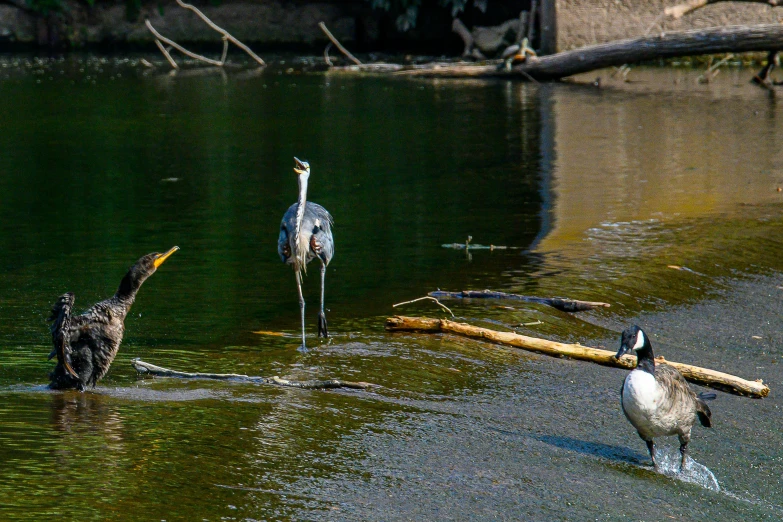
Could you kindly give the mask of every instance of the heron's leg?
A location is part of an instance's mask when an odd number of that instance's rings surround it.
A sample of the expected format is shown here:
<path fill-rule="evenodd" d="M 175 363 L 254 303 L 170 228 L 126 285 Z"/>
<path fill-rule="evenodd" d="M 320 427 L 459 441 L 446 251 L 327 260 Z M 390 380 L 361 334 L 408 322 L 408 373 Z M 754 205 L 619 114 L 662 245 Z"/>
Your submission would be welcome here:
<path fill-rule="evenodd" d="M 302 335 L 302 344 L 301 349 L 306 352 L 305 329 L 305 302 L 303 297 L 302 290 L 301 275 L 299 271 L 295 271 L 298 293 L 299 303 L 301 319 Z"/>
<path fill-rule="evenodd" d="M 318 317 L 318 333 L 319 337 L 328 338 L 327 323 L 324 308 L 325 277 L 326 268 L 326 264 L 322 262 L 321 273 L 321 294 L 320 311 Z"/>

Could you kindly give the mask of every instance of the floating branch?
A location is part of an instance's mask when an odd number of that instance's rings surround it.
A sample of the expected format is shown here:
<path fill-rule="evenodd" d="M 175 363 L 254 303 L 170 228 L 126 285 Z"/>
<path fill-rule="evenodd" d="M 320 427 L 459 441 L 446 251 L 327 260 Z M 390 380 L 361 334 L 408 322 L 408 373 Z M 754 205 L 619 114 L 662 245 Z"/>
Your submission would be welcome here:
<path fill-rule="evenodd" d="M 691 12 L 707 5 L 730 0 L 690 0 L 664 9 L 664 14 L 674 19 L 678 19 Z M 780 0 L 732 0 L 730 1 L 757 3 L 761 3 L 772 6 L 778 6 L 783 4 Z"/>
<path fill-rule="evenodd" d="M 603 307 L 608 308 L 611 304 L 600 302 L 595 302 L 583 301 L 559 298 L 548 298 L 532 296 L 528 296 L 488 290 L 450 292 L 437 290 L 439 291 L 428 292 L 428 296 L 436 298 L 478 298 L 501 299 L 518 300 L 527 302 L 547 305 L 564 312 L 576 312 L 590 310 Z"/>
<path fill-rule="evenodd" d="M 360 61 L 354 56 L 345 48 L 339 42 L 332 34 L 327 28 L 324 22 L 319 22 L 319 26 L 321 29 L 334 45 L 348 58 L 354 63 L 360 66 L 364 64 Z M 328 64 L 328 55 L 325 50 L 325 56 L 327 59 Z"/>
<path fill-rule="evenodd" d="M 473 338 L 485 340 L 530 351 L 557 357 L 566 357 L 593 362 L 601 365 L 629 369 L 636 368 L 636 357 L 625 355 L 619 359 L 614 358 L 615 352 L 573 344 L 567 344 L 521 335 L 511 332 L 502 332 L 441 319 L 395 316 L 387 319 L 385 327 L 389 331 L 416 331 L 430 333 L 451 333 Z M 655 361 L 665 363 L 675 368 L 689 381 L 731 393 L 756 398 L 766 397 L 771 389 L 760 380 L 750 381 L 722 372 L 681 363 L 668 361 L 658 356 Z"/>
<path fill-rule="evenodd" d="M 375 385 L 370 383 L 343 381 L 334 379 L 322 381 L 313 380 L 303 381 L 293 381 L 274 376 L 270 378 L 257 376 L 250 376 L 239 374 L 227 374 L 182 372 L 161 367 L 145 362 L 139 359 L 134 359 L 130 361 L 139 374 L 147 374 L 155 376 L 189 379 L 207 379 L 268 384 L 305 389 L 334 389 L 343 388 L 363 390 Z"/>
<path fill-rule="evenodd" d="M 450 313 L 453 318 L 455 314 L 447 307 L 440 302 L 437 298 L 430 296 L 424 296 L 426 297 L 421 297 L 413 300 L 399 303 L 398 303 L 391 306 L 396 307 L 403 305 L 412 303 L 423 300 L 431 300 L 437 303 L 440 307 L 444 309 Z"/>
<path fill-rule="evenodd" d="M 495 245 L 483 245 L 479 244 L 459 243 L 452 243 L 450 244 L 443 244 L 442 247 L 445 248 L 459 250 L 503 250 L 520 249 L 523 247 L 514 247 Z"/>
<path fill-rule="evenodd" d="M 724 53 L 757 52 L 783 48 L 783 24 L 765 24 L 749 26 L 732 26 L 674 32 L 663 32 L 659 34 L 610 42 L 540 57 L 530 57 L 524 62 L 508 68 L 494 64 L 486 65 L 460 64 L 429 64 L 425 66 L 416 66 L 394 73 L 409 76 L 462 78 L 469 77 L 496 77 L 543 80 L 554 80 L 603 68 L 645 61 L 687 56 Z"/>
<path fill-rule="evenodd" d="M 146 20 L 145 23 L 148 28 L 157 39 L 156 42 L 158 46 L 167 58 L 174 68 L 179 68 L 168 52 L 162 45 L 161 41 L 169 45 L 189 57 L 217 66 L 223 66 L 222 62 L 205 57 L 189 51 L 175 42 L 163 36 L 157 31 L 154 29 L 149 20 Z"/>

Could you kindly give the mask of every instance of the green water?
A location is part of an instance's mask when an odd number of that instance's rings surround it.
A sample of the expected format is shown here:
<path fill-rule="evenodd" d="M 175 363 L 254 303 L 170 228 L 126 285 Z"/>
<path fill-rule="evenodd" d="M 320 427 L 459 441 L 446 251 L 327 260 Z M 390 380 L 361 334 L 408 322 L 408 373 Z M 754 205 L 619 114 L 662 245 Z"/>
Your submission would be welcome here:
<path fill-rule="evenodd" d="M 0 57 L 0 501 L 0 519 L 19 520 L 451 520 L 716 519 L 780 519 L 783 466 L 779 390 L 783 380 L 780 322 L 783 187 L 783 112 L 772 97 L 745 84 L 747 72 L 727 72 L 716 85 L 695 86 L 695 73 L 652 70 L 639 85 L 590 86 L 362 79 L 270 69 L 261 74 L 189 75 L 144 70 L 136 61 L 73 58 L 62 61 Z M 571 316 L 544 307 L 498 302 L 447 302 L 461 321 L 555 339 L 616 347 L 619 330 L 636 321 L 651 333 L 659 354 L 769 382 L 774 393 L 762 402 L 721 394 L 713 408 L 716 430 L 696 430 L 691 455 L 715 474 L 722 493 L 651 473 L 643 444 L 619 410 L 618 391 L 625 372 L 505 350 L 459 338 L 383 332 L 383 319 L 392 314 L 444 316 L 431 302 L 391 308 L 435 289 L 487 289 L 608 301 L 613 308 Z M 126 325 L 126 338 L 110 372 L 94 391 L 57 393 L 46 390 L 50 341 L 45 318 L 57 295 L 73 290 L 79 310 L 112 294 L 128 267 L 142 254 L 182 247 L 142 288 Z M 314 268 L 305 281 L 310 352 L 297 352 L 298 307 L 293 273 L 275 253 L 279 219 L 296 197 L 293 155 L 311 162 L 310 196 L 335 216 L 336 254 L 325 279 L 331 341 L 315 339 L 319 280 Z M 305 391 L 236 383 L 139 378 L 129 363 L 135 357 L 175 369 L 369 381 L 380 386 L 368 392 Z M 519 248 L 467 253 L 440 247 L 470 237 L 476 242 Z"/>

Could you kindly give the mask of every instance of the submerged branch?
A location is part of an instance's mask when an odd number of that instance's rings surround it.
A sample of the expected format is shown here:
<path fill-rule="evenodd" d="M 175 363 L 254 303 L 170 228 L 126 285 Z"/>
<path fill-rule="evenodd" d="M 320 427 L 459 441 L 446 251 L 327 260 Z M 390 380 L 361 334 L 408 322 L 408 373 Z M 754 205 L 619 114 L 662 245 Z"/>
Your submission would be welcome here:
<path fill-rule="evenodd" d="M 203 61 L 212 65 L 218 66 L 222 66 L 224 63 L 197 54 L 190 51 L 173 41 L 160 34 L 151 24 L 149 20 L 146 20 L 145 23 L 147 27 L 157 39 L 171 46 L 187 56 L 197 60 Z M 171 63 L 173 61 L 170 56 L 158 41 L 159 46 Z"/>
<path fill-rule="evenodd" d="M 342 388 L 363 390 L 373 386 L 372 383 L 343 381 L 335 379 L 320 381 L 316 380 L 300 381 L 287 380 L 276 376 L 270 378 L 258 376 L 250 376 L 239 374 L 225 374 L 190 372 L 183 372 L 160 367 L 143 361 L 139 359 L 134 359 L 130 362 L 139 373 L 163 377 L 170 377 L 188 379 L 209 379 L 268 384 L 305 389 L 335 389 Z"/>
<path fill-rule="evenodd" d="M 566 357 L 593 362 L 601 365 L 629 369 L 636 368 L 636 358 L 627 354 L 616 360 L 614 352 L 572 344 L 567 344 L 521 335 L 511 332 L 502 332 L 441 319 L 396 316 L 386 319 L 386 330 L 391 331 L 416 331 L 430 333 L 451 333 L 473 338 L 485 340 L 526 350 L 557 357 Z M 729 374 L 709 369 L 665 360 L 659 356 L 656 361 L 665 363 L 677 369 L 688 381 L 739 395 L 761 398 L 766 397 L 771 389 L 760 380 L 751 381 Z"/>
<path fill-rule="evenodd" d="M 348 58 L 357 65 L 363 65 L 361 61 L 360 61 L 354 56 L 345 48 L 339 42 L 332 34 L 327 28 L 324 22 L 319 22 L 319 26 L 321 29 L 334 45 Z"/>
<path fill-rule="evenodd" d="M 610 304 L 602 302 L 595 302 L 558 298 L 548 298 L 532 296 L 528 296 L 488 290 L 451 292 L 438 290 L 438 291 L 429 292 L 428 296 L 435 298 L 482 298 L 501 299 L 518 300 L 527 302 L 547 305 L 564 312 L 576 312 L 590 310 L 603 307 L 608 308 Z"/>
<path fill-rule="evenodd" d="M 392 307 L 397 307 L 402 305 L 409 304 L 423 300 L 433 300 L 436 304 L 450 313 L 453 318 L 455 315 L 449 308 L 444 305 L 436 298 L 432 296 L 425 296 L 416 299 L 399 303 L 392 305 Z"/>

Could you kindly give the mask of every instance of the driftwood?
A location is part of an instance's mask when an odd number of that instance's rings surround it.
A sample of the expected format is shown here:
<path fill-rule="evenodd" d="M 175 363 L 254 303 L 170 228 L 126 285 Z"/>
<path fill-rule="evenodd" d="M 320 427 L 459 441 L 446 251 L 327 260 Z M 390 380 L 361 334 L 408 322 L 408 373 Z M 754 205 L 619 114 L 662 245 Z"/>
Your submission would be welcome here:
<path fill-rule="evenodd" d="M 227 374 L 182 372 L 161 367 L 145 362 L 139 359 L 134 359 L 130 362 L 139 373 L 163 377 L 171 377 L 187 379 L 208 379 L 233 381 L 275 385 L 305 389 L 334 389 L 343 388 L 364 390 L 374 385 L 369 383 L 344 381 L 333 379 L 322 381 L 313 380 L 303 381 L 294 381 L 283 379 L 277 376 L 270 377 L 250 376 L 239 374 Z"/>
<path fill-rule="evenodd" d="M 561 311 L 568 312 L 576 312 L 590 310 L 602 307 L 610 307 L 609 303 L 583 301 L 559 298 L 548 298 L 532 296 L 526 296 L 495 291 L 488 290 L 451 292 L 438 290 L 438 291 L 429 292 L 428 296 L 435 298 L 480 298 L 501 299 L 518 300 L 526 302 L 548 305 Z"/>
<path fill-rule="evenodd" d="M 778 6 L 783 4 L 780 0 L 690 0 L 664 9 L 664 14 L 674 19 L 678 19 L 695 10 L 710 4 L 726 1 L 757 3 L 761 3 L 772 6 Z"/>
<path fill-rule="evenodd" d="M 387 319 L 385 328 L 389 331 L 416 331 L 432 333 L 451 333 L 473 338 L 481 339 L 530 351 L 557 357 L 566 357 L 593 362 L 601 365 L 629 369 L 636 368 L 636 358 L 630 355 L 625 355 L 619 359 L 614 358 L 615 352 L 573 344 L 566 344 L 548 340 L 525 336 L 510 332 L 502 332 L 441 319 L 395 316 Z M 662 357 L 657 357 L 656 361 L 665 363 L 677 369 L 688 381 L 734 394 L 759 398 L 766 397 L 771 389 L 760 380 L 750 381 L 725 373 L 682 363 L 667 361 Z"/>
<path fill-rule="evenodd" d="M 325 34 L 329 39 L 342 53 L 354 63 L 360 66 L 364 64 L 360 61 L 354 56 L 344 47 L 341 44 L 331 33 L 326 26 L 324 22 L 319 22 L 319 27 Z M 328 47 L 325 52 L 325 56 L 327 59 L 327 64 L 329 64 L 328 55 Z"/>
<path fill-rule="evenodd" d="M 554 80 L 607 67 L 619 66 L 629 63 L 678 57 L 721 53 L 760 52 L 783 48 L 783 24 L 765 24 L 750 26 L 731 26 L 675 32 L 668 32 L 631 39 L 620 40 L 540 57 L 531 57 L 522 63 L 506 68 L 499 64 L 482 65 L 466 64 L 432 64 L 424 66 L 416 66 L 398 71 L 394 74 L 411 76 L 460 78 L 469 77 L 494 77 L 543 80 Z"/>
<path fill-rule="evenodd" d="M 182 46 L 160 34 L 152 25 L 148 18 L 145 22 L 145 24 L 149 30 L 156 38 L 155 42 L 170 64 L 175 69 L 179 69 L 178 65 L 171 55 L 170 50 L 165 48 L 161 42 L 165 43 L 171 47 L 192 58 L 219 67 L 223 67 L 226 63 L 229 41 L 243 50 L 249 55 L 261 66 L 266 66 L 265 62 L 250 49 L 249 47 L 238 40 L 225 30 L 218 26 L 213 22 L 197 8 L 180 0 L 176 0 L 177 4 L 184 8 L 193 12 L 206 23 L 209 27 L 218 32 L 222 35 L 223 45 L 223 50 L 220 60 L 215 60 L 192 52 L 186 49 Z"/>

